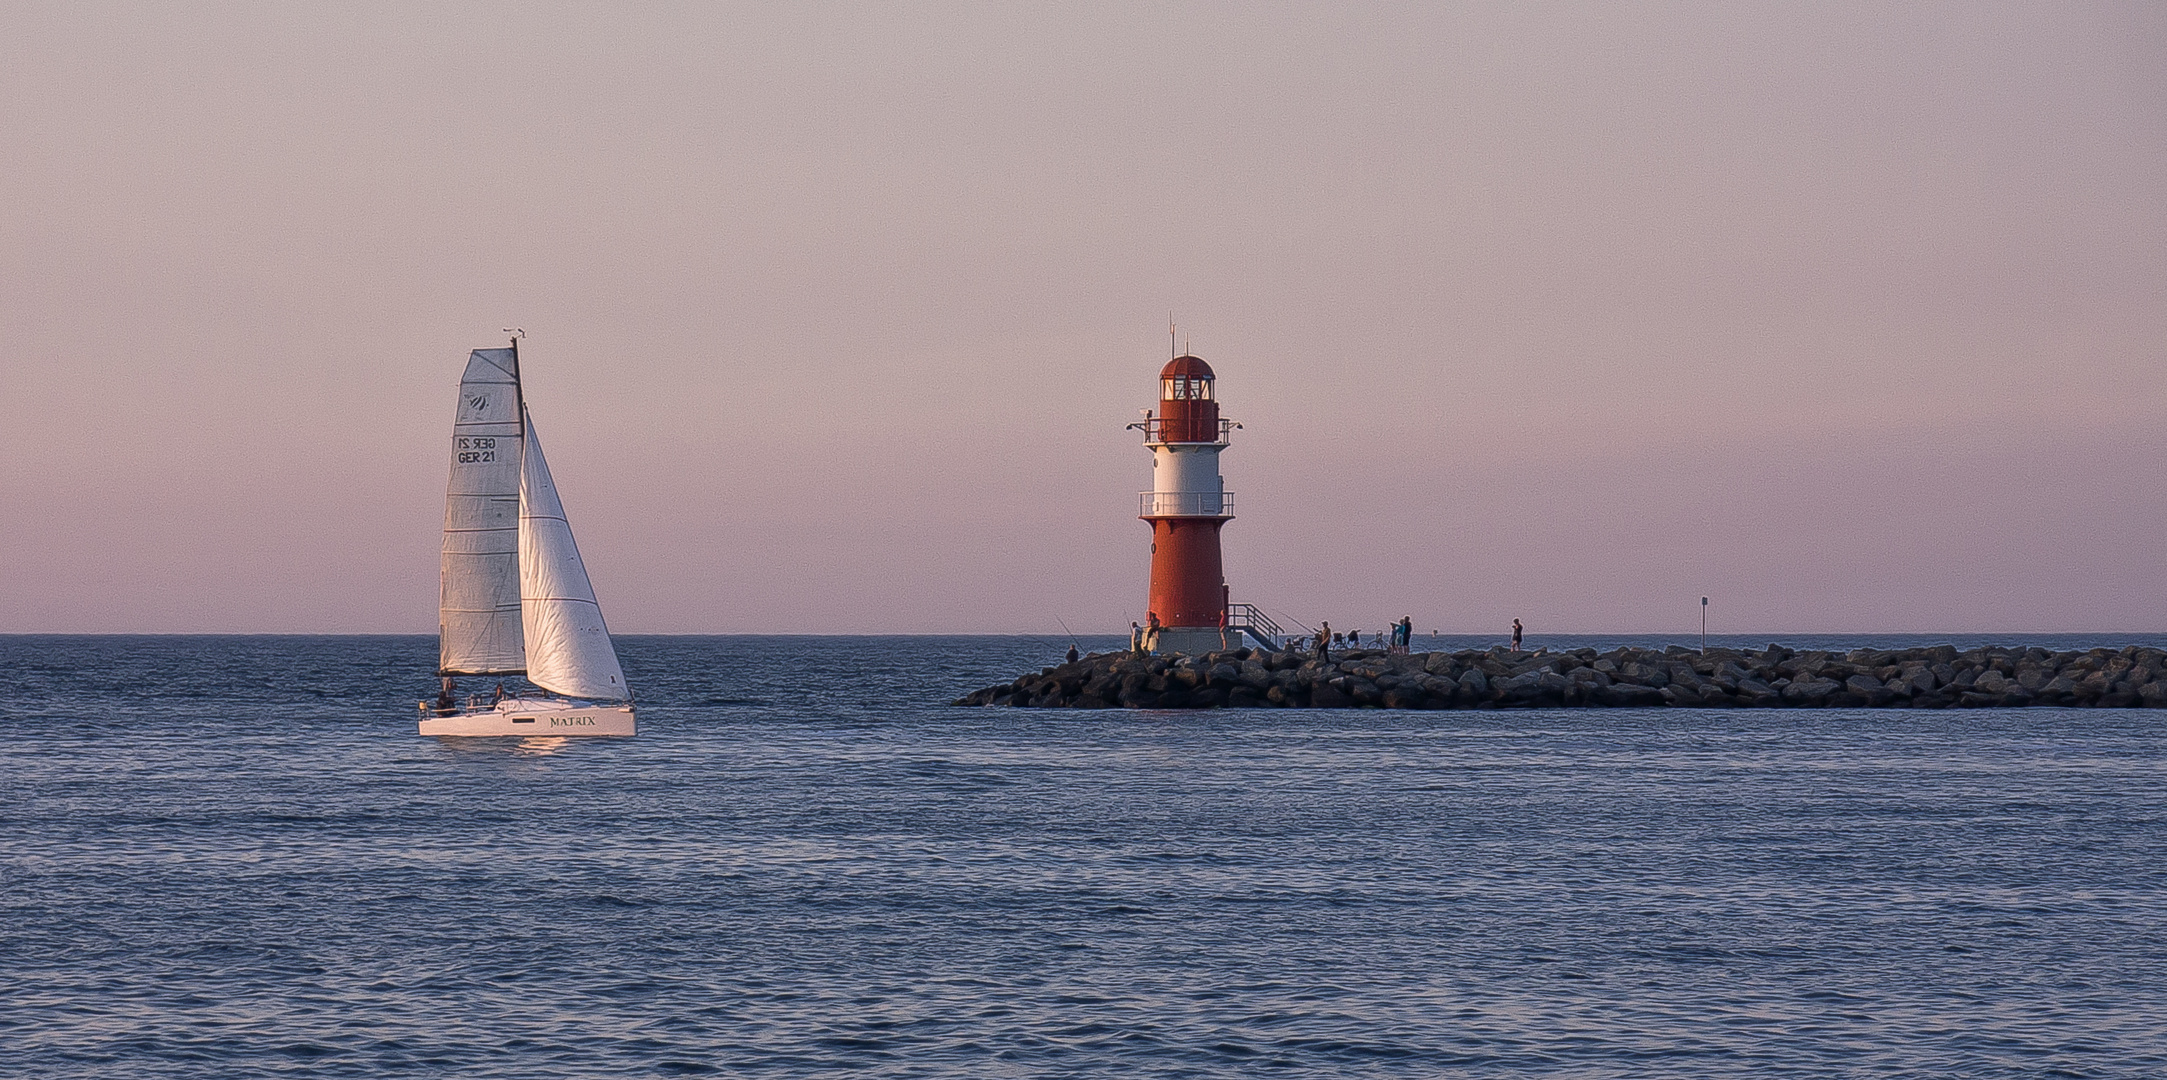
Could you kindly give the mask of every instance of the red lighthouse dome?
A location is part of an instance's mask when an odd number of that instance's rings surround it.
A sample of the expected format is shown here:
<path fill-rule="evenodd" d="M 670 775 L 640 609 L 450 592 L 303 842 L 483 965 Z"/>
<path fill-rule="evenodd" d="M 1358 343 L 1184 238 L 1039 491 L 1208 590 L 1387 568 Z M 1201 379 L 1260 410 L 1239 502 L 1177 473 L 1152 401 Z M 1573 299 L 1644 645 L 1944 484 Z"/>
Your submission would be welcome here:
<path fill-rule="evenodd" d="M 1214 378 L 1214 373 L 1208 364 L 1200 358 L 1193 355 L 1186 354 L 1175 358 L 1162 368 L 1161 379 L 1169 379 L 1179 377 L 1192 377 L 1210 380 Z"/>

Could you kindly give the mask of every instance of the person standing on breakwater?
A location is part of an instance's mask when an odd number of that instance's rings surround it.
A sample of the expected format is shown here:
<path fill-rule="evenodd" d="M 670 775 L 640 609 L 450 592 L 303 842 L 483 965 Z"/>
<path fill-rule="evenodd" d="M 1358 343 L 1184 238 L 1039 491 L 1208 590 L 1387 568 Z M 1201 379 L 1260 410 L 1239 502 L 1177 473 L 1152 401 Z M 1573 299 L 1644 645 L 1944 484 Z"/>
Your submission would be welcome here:
<path fill-rule="evenodd" d="M 1079 661 L 1079 650 L 1073 643 L 1066 655 L 1066 662 L 1073 665 Z"/>
<path fill-rule="evenodd" d="M 1163 625 L 1156 611 L 1148 611 L 1147 616 L 1147 625 L 1145 629 L 1145 643 L 1147 651 L 1156 652 L 1158 647 Z"/>
<path fill-rule="evenodd" d="M 1143 632 L 1140 624 L 1132 621 L 1132 627 L 1130 643 L 1131 654 L 1140 656 L 1144 654 L 1143 639 Z"/>
<path fill-rule="evenodd" d="M 1516 617 L 1512 623 L 1511 646 L 1514 652 L 1522 651 L 1523 629 L 1521 621 Z"/>
<path fill-rule="evenodd" d="M 1315 651 L 1317 660 L 1324 661 L 1328 659 L 1328 647 L 1334 636 L 1329 626 L 1328 620 L 1320 623 L 1320 629 L 1316 632 L 1315 643 Z"/>

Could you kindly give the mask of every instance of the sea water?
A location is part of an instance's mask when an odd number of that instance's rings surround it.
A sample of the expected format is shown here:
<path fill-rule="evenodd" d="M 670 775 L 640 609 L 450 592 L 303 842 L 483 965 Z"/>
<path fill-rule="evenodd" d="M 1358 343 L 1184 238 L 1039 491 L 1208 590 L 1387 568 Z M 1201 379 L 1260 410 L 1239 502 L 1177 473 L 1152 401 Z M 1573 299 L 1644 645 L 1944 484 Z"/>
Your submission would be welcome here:
<path fill-rule="evenodd" d="M 1025 638 L 639 638 L 618 643 L 641 707 L 637 739 L 434 740 L 415 736 L 415 702 L 433 692 L 434 639 L 418 637 L 0 637 L 0 1074 L 61 1077 L 838 1075 L 929 1076 L 2161 1076 L 2167 1060 L 2167 713 L 2113 710 L 1876 711 L 1088 712 L 948 708 L 952 697 L 1054 661 L 1067 642 Z"/>

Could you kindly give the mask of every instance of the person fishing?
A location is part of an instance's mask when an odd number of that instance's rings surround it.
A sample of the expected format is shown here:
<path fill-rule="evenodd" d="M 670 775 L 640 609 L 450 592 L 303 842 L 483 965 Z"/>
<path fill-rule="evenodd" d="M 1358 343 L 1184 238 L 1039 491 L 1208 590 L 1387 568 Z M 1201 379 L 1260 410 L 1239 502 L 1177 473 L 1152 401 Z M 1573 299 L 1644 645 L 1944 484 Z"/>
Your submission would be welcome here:
<path fill-rule="evenodd" d="M 1071 665 L 1075 664 L 1079 658 L 1080 642 L 1061 617 L 1056 614 L 1056 620 L 1063 630 L 1071 639 L 1071 645 L 1066 654 L 1066 662 Z"/>
<path fill-rule="evenodd" d="M 1334 639 L 1334 635 L 1327 621 L 1322 621 L 1315 637 L 1315 653 L 1318 661 L 1328 661 L 1328 647 Z"/>
<path fill-rule="evenodd" d="M 1139 656 L 1144 655 L 1144 633 L 1139 623 L 1132 621 L 1132 628 L 1130 642 L 1131 654 Z"/>

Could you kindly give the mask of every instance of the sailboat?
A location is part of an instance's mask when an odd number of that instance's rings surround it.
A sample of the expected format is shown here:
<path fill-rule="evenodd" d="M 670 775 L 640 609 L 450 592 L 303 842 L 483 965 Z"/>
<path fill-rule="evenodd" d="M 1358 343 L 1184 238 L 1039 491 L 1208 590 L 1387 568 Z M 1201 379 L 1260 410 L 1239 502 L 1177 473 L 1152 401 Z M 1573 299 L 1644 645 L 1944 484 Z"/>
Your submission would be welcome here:
<path fill-rule="evenodd" d="M 516 338 L 508 348 L 473 350 L 463 373 L 455 419 L 441 562 L 439 697 L 420 702 L 419 734 L 427 736 L 500 736 L 635 735 L 636 720 L 631 696 L 523 397 Z M 496 693 L 457 698 L 455 678 L 522 676 L 542 693 L 504 695 L 499 681 Z"/>

